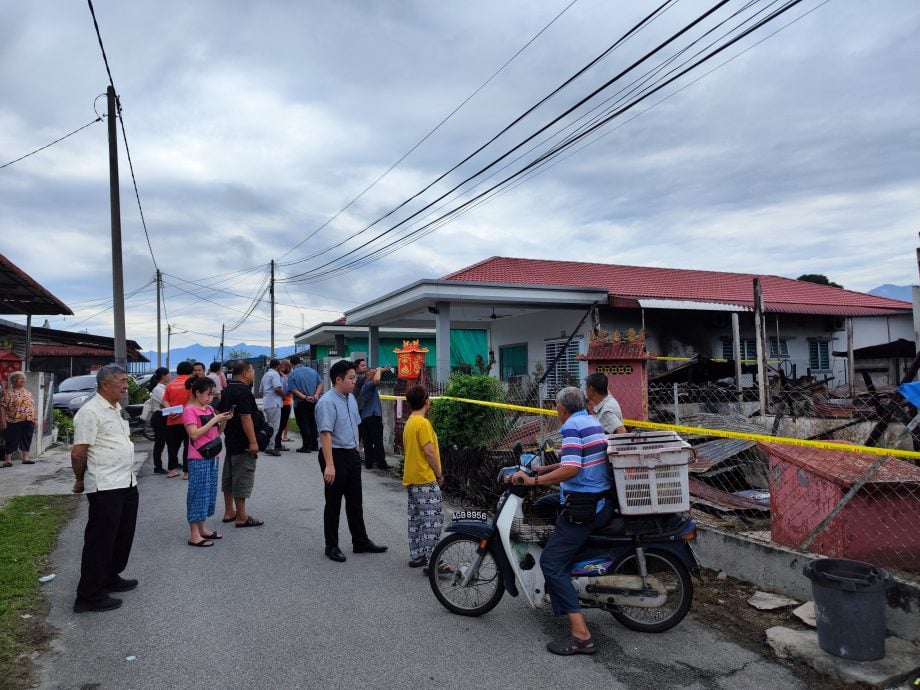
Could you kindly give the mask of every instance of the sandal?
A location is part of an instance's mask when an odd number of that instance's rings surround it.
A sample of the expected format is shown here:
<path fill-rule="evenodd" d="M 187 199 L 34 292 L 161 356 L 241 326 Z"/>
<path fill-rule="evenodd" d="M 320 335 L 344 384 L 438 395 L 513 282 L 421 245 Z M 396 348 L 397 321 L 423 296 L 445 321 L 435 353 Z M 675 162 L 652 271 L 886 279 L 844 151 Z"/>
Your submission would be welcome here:
<path fill-rule="evenodd" d="M 564 639 L 553 641 L 546 645 L 547 650 L 551 653 L 564 656 L 578 654 L 593 654 L 597 652 L 597 647 L 593 639 L 581 640 L 570 636 Z"/>
<path fill-rule="evenodd" d="M 13 463 L 8 461 L 4 461 L 0 467 L 1 467 L 5 468 L 14 466 L 13 465 Z"/>
<path fill-rule="evenodd" d="M 189 546 L 200 547 L 210 547 L 214 546 L 213 542 L 206 539 L 202 539 L 201 541 L 195 542 L 188 540 L 187 542 Z"/>
<path fill-rule="evenodd" d="M 241 523 L 235 523 L 237 528 L 262 526 L 264 523 L 263 521 L 256 519 L 251 516 L 249 516 L 245 522 Z"/>
<path fill-rule="evenodd" d="M 236 515 L 234 515 L 228 518 L 222 518 L 222 523 L 226 523 L 235 522 L 236 518 Z"/>
<path fill-rule="evenodd" d="M 427 558 L 423 556 L 409 561 L 409 568 L 415 568 L 422 567 L 427 565 Z"/>
<path fill-rule="evenodd" d="M 31 460 L 22 460 L 22 464 L 24 465 L 28 465 L 35 464 L 35 461 Z"/>
<path fill-rule="evenodd" d="M 212 532 L 211 534 L 201 534 L 201 537 L 206 540 L 217 540 L 222 539 L 222 535 L 221 535 L 216 532 Z"/>
<path fill-rule="evenodd" d="M 166 478 L 173 478 L 178 477 L 180 473 L 175 470 L 171 470 L 166 474 Z"/>

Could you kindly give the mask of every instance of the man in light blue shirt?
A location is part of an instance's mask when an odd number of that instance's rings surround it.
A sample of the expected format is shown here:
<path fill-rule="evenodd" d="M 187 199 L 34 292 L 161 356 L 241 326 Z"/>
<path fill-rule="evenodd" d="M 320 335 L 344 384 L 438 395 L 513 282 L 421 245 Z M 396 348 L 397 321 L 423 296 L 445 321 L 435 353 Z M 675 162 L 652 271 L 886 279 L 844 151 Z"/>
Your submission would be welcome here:
<path fill-rule="evenodd" d="M 303 365 L 300 357 L 296 355 L 291 357 L 290 361 L 294 368 L 288 376 L 288 386 L 293 398 L 293 408 L 294 416 L 302 437 L 302 443 L 297 452 L 306 453 L 318 450 L 318 433 L 315 415 L 316 404 L 323 392 L 323 385 L 318 372 L 311 368 Z"/>
<path fill-rule="evenodd" d="M 279 371 L 280 360 L 272 358 L 269 363 L 269 368 L 263 376 L 260 385 L 263 402 L 263 410 L 266 421 L 273 429 L 272 438 L 278 438 L 278 432 L 280 427 L 281 411 L 285 394 L 284 383 Z M 267 455 L 280 456 L 281 451 L 288 449 L 276 445 L 274 448 L 268 448 L 263 452 Z"/>
<path fill-rule="evenodd" d="M 385 451 L 383 445 L 383 433 L 382 408 L 378 388 L 381 376 L 384 371 L 392 371 L 390 366 L 367 369 L 365 382 L 358 393 L 358 400 L 361 419 L 360 434 L 364 441 L 365 466 L 368 470 L 374 467 L 386 470 L 390 469 L 385 457 Z"/>
<path fill-rule="evenodd" d="M 342 499 L 344 498 L 347 521 L 351 533 L 354 553 L 383 553 L 388 547 L 374 544 L 368 537 L 363 516 L 363 505 L 361 481 L 361 460 L 358 450 L 358 427 L 360 417 L 353 393 L 356 375 L 353 362 L 341 360 L 332 365 L 329 374 L 334 387 L 323 395 L 316 406 L 316 419 L 321 445 L 318 459 L 325 485 L 324 531 L 326 556 L 336 562 L 344 562 L 346 558 L 338 545 L 338 530 Z"/>

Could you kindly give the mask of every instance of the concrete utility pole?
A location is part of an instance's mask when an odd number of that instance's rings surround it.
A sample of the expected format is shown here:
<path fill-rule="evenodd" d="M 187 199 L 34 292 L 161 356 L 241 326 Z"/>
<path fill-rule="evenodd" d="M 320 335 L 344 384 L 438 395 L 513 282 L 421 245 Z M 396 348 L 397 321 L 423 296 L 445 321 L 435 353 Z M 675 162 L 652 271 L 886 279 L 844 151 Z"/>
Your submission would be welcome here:
<path fill-rule="evenodd" d="M 171 339 L 171 335 L 172 331 L 171 324 L 167 324 L 167 341 L 166 362 L 166 366 L 168 370 L 170 367 L 170 359 Z"/>
<path fill-rule="evenodd" d="M 220 346 L 220 361 L 223 366 L 224 360 L 224 354 L 225 332 L 225 324 L 222 323 L 221 337 Z"/>
<path fill-rule="evenodd" d="M 162 354 L 161 343 L 161 282 L 162 278 L 160 270 L 157 268 L 156 275 L 157 307 L 157 368 L 161 368 L 161 356 Z"/>
<path fill-rule="evenodd" d="M 271 260 L 270 296 L 271 304 L 271 334 L 270 345 L 271 357 L 275 358 L 275 264 L 274 260 Z"/>
<path fill-rule="evenodd" d="M 738 312 L 732 312 L 731 316 L 732 332 L 732 348 L 735 370 L 736 390 L 739 402 L 743 402 L 742 367 L 742 363 L 739 316 Z"/>
<path fill-rule="evenodd" d="M 118 114 L 117 98 L 113 87 L 110 84 L 107 88 L 108 114 L 108 132 L 110 179 L 111 225 L 112 247 L 114 328 L 114 358 L 117 365 L 127 369 L 124 292 L 122 258 L 119 181 L 117 143 L 117 129 L 116 122 Z"/>
<path fill-rule="evenodd" d="M 757 359 L 760 411 L 762 418 L 767 414 L 768 402 L 767 370 L 764 321 L 763 320 L 764 302 L 760 278 L 753 278 L 754 292 L 755 343 Z"/>

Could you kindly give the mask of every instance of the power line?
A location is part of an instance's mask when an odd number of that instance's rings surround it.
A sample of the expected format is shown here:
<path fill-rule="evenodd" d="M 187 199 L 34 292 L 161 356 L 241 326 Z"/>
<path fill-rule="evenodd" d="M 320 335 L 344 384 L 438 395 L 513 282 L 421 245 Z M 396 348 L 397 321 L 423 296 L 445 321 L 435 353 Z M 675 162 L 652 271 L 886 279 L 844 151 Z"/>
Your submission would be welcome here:
<path fill-rule="evenodd" d="M 644 100 L 743 38 L 801 2 L 801 0 L 793 0 L 717 48 L 674 76 L 664 81 L 606 117 L 576 136 L 569 137 L 561 144 L 555 146 L 516 172 L 490 188 L 434 220 L 383 247 L 378 247 L 371 250 L 369 246 L 388 232 L 405 223 L 406 219 L 371 240 L 366 246 L 369 250 L 362 256 L 354 257 L 354 253 L 349 256 L 350 261 L 336 268 L 326 268 L 340 260 L 334 260 L 293 278 L 297 282 L 326 280 L 337 272 L 342 273 L 374 261 L 419 238 L 419 233 L 438 227 L 450 218 L 473 204 L 478 203 L 488 195 L 504 185 L 525 173 L 541 166 L 558 154 Z M 442 195 L 436 202 L 448 195 Z"/>
<path fill-rule="evenodd" d="M 115 95 L 117 111 L 117 118 L 120 125 L 131 177 L 144 233 L 149 252 L 155 269 L 159 269 L 153 250 L 144 215 L 132 160 L 126 134 L 122 109 L 118 92 L 115 86 L 96 17 L 92 0 L 87 0 L 92 17 L 95 30 L 105 66 L 109 79 L 109 83 Z"/>
<path fill-rule="evenodd" d="M 96 123 L 101 121 L 102 117 L 97 117 L 96 119 L 69 133 L 14 160 L 12 160 L 7 163 L 0 165 L 0 169 L 5 168 L 23 160 L 62 141 L 74 135 Z"/>
<path fill-rule="evenodd" d="M 567 6 L 561 11 L 547 24 L 534 35 L 503 64 L 445 117 L 418 141 L 404 154 L 343 207 L 302 240 L 278 258 L 282 259 L 305 243 L 326 227 L 361 198 L 399 165 L 420 146 L 434 134 L 533 43 L 574 5 L 578 0 L 571 0 Z M 302 259 L 282 265 L 292 265 L 307 259 Z"/>

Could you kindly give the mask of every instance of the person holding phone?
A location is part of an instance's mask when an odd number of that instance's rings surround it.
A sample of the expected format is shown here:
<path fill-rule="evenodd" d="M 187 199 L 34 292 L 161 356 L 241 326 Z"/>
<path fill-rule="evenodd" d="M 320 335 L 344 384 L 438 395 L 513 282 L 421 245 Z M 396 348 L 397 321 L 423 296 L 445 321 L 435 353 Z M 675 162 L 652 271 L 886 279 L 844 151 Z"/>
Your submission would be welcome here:
<path fill-rule="evenodd" d="M 233 377 L 223 392 L 218 408 L 220 412 L 234 411 L 224 428 L 226 453 L 221 482 L 225 505 L 223 523 L 235 522 L 237 528 L 262 526 L 264 522 L 247 514 L 247 502 L 253 490 L 259 448 L 253 420 L 253 416 L 260 416 L 252 390 L 254 379 L 254 370 L 252 364 L 243 360 L 237 360 L 230 366 Z"/>
<path fill-rule="evenodd" d="M 182 414 L 183 421 L 189 437 L 189 480 L 187 496 L 187 519 L 190 531 L 188 542 L 191 547 L 212 547 L 215 541 L 223 536 L 207 526 L 206 521 L 215 511 L 220 455 L 209 458 L 204 458 L 199 449 L 220 436 L 226 423 L 233 415 L 233 410 L 217 413 L 211 405 L 215 392 L 215 383 L 209 377 L 201 377 L 194 380 L 191 387 L 191 397 Z"/>

